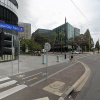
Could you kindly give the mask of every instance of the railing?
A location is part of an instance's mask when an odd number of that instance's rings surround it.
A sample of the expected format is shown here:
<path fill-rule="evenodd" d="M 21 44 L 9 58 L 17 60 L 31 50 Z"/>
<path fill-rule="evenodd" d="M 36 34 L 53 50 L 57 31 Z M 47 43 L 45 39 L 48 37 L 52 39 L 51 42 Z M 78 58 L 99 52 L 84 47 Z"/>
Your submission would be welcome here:
<path fill-rule="evenodd" d="M 0 0 L 0 5 L 1 5 L 7 8 L 12 11 L 17 15 L 17 8 L 13 3 L 8 0 Z"/>

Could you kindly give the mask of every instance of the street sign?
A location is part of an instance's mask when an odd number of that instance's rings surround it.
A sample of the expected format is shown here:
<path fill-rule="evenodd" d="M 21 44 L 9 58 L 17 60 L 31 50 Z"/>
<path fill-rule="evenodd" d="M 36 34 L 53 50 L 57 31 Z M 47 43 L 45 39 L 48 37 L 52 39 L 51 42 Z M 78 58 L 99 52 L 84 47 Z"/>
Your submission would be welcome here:
<path fill-rule="evenodd" d="M 48 79 L 48 52 L 51 48 L 51 45 L 49 43 L 45 43 L 44 48 L 47 52 L 46 53 L 46 82 Z"/>
<path fill-rule="evenodd" d="M 47 52 L 48 51 L 51 49 L 51 45 L 49 43 L 45 43 L 44 48 Z"/>
<path fill-rule="evenodd" d="M 13 30 L 21 32 L 24 32 L 24 28 L 22 27 L 21 27 L 14 25 L 9 24 L 0 22 L 0 28 L 6 29 Z"/>

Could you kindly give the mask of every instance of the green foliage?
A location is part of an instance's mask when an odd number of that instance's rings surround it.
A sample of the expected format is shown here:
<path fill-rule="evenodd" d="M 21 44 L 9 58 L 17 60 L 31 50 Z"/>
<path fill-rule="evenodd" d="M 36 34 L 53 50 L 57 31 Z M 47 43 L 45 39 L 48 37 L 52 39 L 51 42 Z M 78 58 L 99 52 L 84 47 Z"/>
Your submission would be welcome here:
<path fill-rule="evenodd" d="M 99 39 L 96 43 L 95 48 L 98 49 L 99 49 Z"/>
<path fill-rule="evenodd" d="M 54 31 L 51 36 L 52 36 L 53 42 L 55 42 L 57 35 L 56 31 L 55 33 Z"/>
<path fill-rule="evenodd" d="M 52 36 L 53 41 L 50 43 L 53 44 L 53 53 L 54 51 L 54 47 L 57 35 L 56 31 L 55 33 L 54 31 L 51 36 Z"/>
<path fill-rule="evenodd" d="M 66 35 L 65 34 L 62 30 L 59 34 L 59 35 L 61 39 L 62 42 L 62 38 Z"/>
<path fill-rule="evenodd" d="M 33 40 L 35 39 L 28 39 L 20 38 L 20 47 L 22 51 L 22 53 L 25 52 L 25 51 L 28 46 L 28 50 L 32 52 L 34 51 L 38 51 L 41 50 L 41 45 L 38 43 Z"/>
<path fill-rule="evenodd" d="M 90 47 L 91 49 L 94 45 L 93 38 L 91 36 L 89 29 L 87 29 L 85 33 L 84 34 L 84 35 L 88 41 L 89 44 L 87 44 L 91 46 Z"/>
<path fill-rule="evenodd" d="M 35 42 L 34 39 L 29 39 L 27 43 L 28 47 L 29 50 L 31 51 L 35 51 L 38 50 L 36 51 L 41 50 L 41 45 L 40 44 Z"/>
<path fill-rule="evenodd" d="M 35 41 L 41 45 L 43 49 L 45 43 L 47 42 L 51 42 L 50 41 L 49 35 L 48 35 L 44 33 L 37 33 L 35 37 Z"/>
<path fill-rule="evenodd" d="M 28 52 L 25 52 L 21 51 L 20 53 L 23 54 L 27 54 L 27 55 L 32 53 Z"/>
<path fill-rule="evenodd" d="M 20 39 L 19 37 L 20 43 L 20 48 L 24 53 L 27 47 L 27 45 L 28 39 L 25 39 L 21 37 Z"/>
<path fill-rule="evenodd" d="M 74 39 L 72 38 L 71 38 L 67 41 L 67 45 L 72 45 L 76 48 L 79 46 L 83 49 L 85 50 L 85 45 L 86 47 L 89 51 L 89 46 L 91 50 L 92 46 L 93 48 L 94 43 L 92 38 L 91 37 L 89 29 L 88 28 L 84 34 L 80 34 L 80 35 L 75 37 Z"/>
<path fill-rule="evenodd" d="M 65 34 L 62 30 L 59 34 L 60 38 L 61 38 L 61 43 L 60 41 L 61 47 L 61 54 L 62 52 L 62 45 L 64 45 L 64 42 L 62 40 L 64 38 Z"/>

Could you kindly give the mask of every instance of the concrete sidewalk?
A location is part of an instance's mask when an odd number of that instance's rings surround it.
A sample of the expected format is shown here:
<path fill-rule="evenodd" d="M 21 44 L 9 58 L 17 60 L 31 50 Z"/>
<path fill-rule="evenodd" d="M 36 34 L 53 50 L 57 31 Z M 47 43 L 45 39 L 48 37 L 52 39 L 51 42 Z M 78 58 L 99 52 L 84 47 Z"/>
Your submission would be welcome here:
<path fill-rule="evenodd" d="M 21 73 L 37 69 L 46 67 L 46 64 L 42 64 L 42 56 L 38 56 L 24 55 L 20 55 L 19 60 L 19 72 Z M 16 60 L 12 62 L 11 61 L 7 62 L 4 62 L 0 63 L 0 78 L 17 74 L 18 74 L 18 60 Z M 67 56 L 67 59 L 64 59 L 64 55 L 60 55 L 60 62 L 57 62 L 57 55 L 53 54 L 49 54 L 51 55 L 48 55 L 48 66 L 49 66 L 62 63 L 64 62 L 68 62 L 69 60 L 69 56 Z M 12 73 L 12 64 L 13 66 L 13 74 Z"/>

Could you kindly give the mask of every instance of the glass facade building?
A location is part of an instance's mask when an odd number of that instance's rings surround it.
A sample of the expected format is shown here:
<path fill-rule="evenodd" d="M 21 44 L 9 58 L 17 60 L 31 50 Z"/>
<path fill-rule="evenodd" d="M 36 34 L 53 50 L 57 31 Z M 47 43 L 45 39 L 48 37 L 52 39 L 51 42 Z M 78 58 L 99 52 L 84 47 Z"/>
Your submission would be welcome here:
<path fill-rule="evenodd" d="M 0 0 L 0 22 L 1 22 L 13 25 L 18 25 L 18 15 L 17 17 L 18 4 L 16 0 Z M 0 33 L 3 32 L 5 34 L 11 34 L 13 38 L 14 42 L 13 40 L 13 48 L 12 46 L 13 50 L 13 59 L 17 59 L 18 55 L 18 32 L 13 30 L 4 29 L 0 28 Z M 4 56 L 0 57 L 0 61 L 6 61 L 11 60 L 11 55 L 2 55 Z"/>
<path fill-rule="evenodd" d="M 81 35 L 80 34 L 80 29 L 76 28 L 74 28 L 74 37 L 77 36 Z"/>
<path fill-rule="evenodd" d="M 61 25 L 57 27 L 52 30 L 44 29 L 37 29 L 32 35 L 33 38 L 35 38 L 35 35 L 38 33 L 45 33 L 49 35 L 51 40 L 52 40 L 51 34 L 54 32 L 58 33 L 57 34 L 57 36 L 58 37 L 55 39 L 60 41 L 61 39 L 60 35 L 59 35 L 62 30 L 65 34 L 64 38 L 62 39 L 65 43 L 65 39 L 66 41 L 70 38 L 74 38 L 74 37 L 79 35 L 80 33 L 80 29 L 76 28 L 75 29 L 72 25 L 67 22 L 66 24 Z"/>
<path fill-rule="evenodd" d="M 71 24 L 67 23 L 67 39 L 72 38 L 74 38 L 74 28 Z"/>
<path fill-rule="evenodd" d="M 49 37 L 51 37 L 52 31 L 53 30 L 43 29 L 37 29 L 32 35 L 33 38 L 35 38 L 35 35 L 38 33 L 45 33 L 49 35 Z"/>
<path fill-rule="evenodd" d="M 53 29 L 53 32 L 56 32 L 58 36 L 57 35 L 57 40 L 60 40 L 61 39 L 59 34 L 62 30 L 66 35 L 65 34 L 66 38 L 64 36 L 63 41 L 65 41 L 65 38 L 67 40 L 72 37 L 74 38 L 74 27 L 72 25 L 67 22 L 66 25 L 64 24 L 60 26 Z M 66 30 L 65 31 L 65 29 L 66 29 Z"/>

